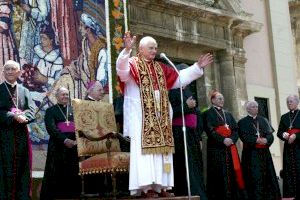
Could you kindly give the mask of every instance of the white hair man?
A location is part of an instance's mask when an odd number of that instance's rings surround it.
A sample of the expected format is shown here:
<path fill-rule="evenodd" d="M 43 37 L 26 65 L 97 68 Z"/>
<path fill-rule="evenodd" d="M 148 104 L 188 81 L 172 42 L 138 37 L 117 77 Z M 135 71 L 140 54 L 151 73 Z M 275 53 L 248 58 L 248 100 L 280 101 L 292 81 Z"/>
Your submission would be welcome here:
<path fill-rule="evenodd" d="M 29 135 L 27 125 L 30 122 L 34 119 L 34 114 L 33 102 L 28 89 L 17 83 L 17 80 L 20 75 L 20 64 L 12 60 L 9 60 L 5 63 L 3 72 L 5 80 L 0 86 L 0 147 L 1 151 L 0 156 L 0 199 L 22 199 L 27 200 L 31 199 L 30 194 L 30 185 L 31 181 L 30 170 L 31 163 L 30 162 L 30 146 Z"/>
<path fill-rule="evenodd" d="M 137 56 L 129 58 L 132 49 L 135 44 L 136 37 L 131 35 L 130 32 L 126 32 L 124 36 L 125 49 L 120 54 L 117 61 L 117 73 L 119 77 L 124 94 L 124 125 L 124 135 L 131 137 L 130 168 L 129 189 L 132 195 L 143 195 L 150 198 L 158 195 L 163 196 L 171 196 L 166 190 L 173 187 L 174 183 L 172 157 L 174 150 L 174 142 L 173 140 L 168 97 L 168 90 L 172 88 L 179 88 L 179 77 L 183 86 L 187 85 L 199 77 L 203 74 L 203 68 L 213 62 L 212 54 L 208 54 L 199 57 L 198 61 L 192 66 L 181 71 L 178 75 L 174 69 L 154 60 L 157 52 L 157 42 L 151 37 L 145 37 L 141 39 L 139 46 L 139 52 Z"/>
<path fill-rule="evenodd" d="M 87 100 L 95 101 L 99 101 L 102 100 L 105 94 L 105 92 L 100 82 L 98 81 L 94 81 L 92 82 L 88 85 L 87 94 L 85 98 Z"/>
<path fill-rule="evenodd" d="M 245 182 L 248 195 L 249 199 L 264 199 L 268 200 L 275 199 L 280 199 L 281 197 L 280 191 L 274 166 L 269 148 L 274 140 L 273 134 L 274 130 L 267 119 L 259 115 L 258 114 L 258 103 L 255 101 L 248 101 L 246 104 L 246 109 L 249 115 L 245 117 L 238 122 L 239 130 L 239 136 L 243 143 L 242 162 L 242 170 L 244 174 Z"/>
<path fill-rule="evenodd" d="M 283 198 L 292 198 L 296 196 L 296 199 L 298 199 L 300 192 L 300 145 L 300 115 L 298 107 L 299 101 L 299 97 L 296 95 L 289 95 L 286 100 L 287 106 L 290 111 L 282 115 L 280 121 L 278 129 L 277 136 L 284 142 L 283 161 Z"/>

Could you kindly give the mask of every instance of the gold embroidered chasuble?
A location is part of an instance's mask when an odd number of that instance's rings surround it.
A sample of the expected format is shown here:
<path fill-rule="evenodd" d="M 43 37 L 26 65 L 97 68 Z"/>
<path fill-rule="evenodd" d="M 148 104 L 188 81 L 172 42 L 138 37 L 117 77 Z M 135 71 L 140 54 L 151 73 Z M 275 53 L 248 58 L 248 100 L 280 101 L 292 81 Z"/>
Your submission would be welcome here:
<path fill-rule="evenodd" d="M 135 64 L 136 75 L 138 76 L 140 91 L 141 102 L 143 119 L 142 130 L 142 154 L 161 154 L 174 153 L 174 144 L 171 124 L 169 112 L 169 106 L 167 84 L 163 69 L 159 63 L 155 61 L 147 62 L 139 56 L 134 58 Z M 155 87 L 158 87 L 159 94 L 157 92 Z"/>

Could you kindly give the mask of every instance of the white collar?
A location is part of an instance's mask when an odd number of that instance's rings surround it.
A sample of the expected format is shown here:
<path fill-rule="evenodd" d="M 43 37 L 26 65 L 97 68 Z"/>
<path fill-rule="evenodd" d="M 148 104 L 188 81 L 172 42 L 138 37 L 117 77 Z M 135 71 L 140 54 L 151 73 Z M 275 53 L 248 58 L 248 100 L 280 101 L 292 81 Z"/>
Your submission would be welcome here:
<path fill-rule="evenodd" d="M 92 100 L 97 101 L 97 100 L 92 97 L 89 95 L 88 94 L 88 98 Z"/>
<path fill-rule="evenodd" d="M 247 115 L 251 117 L 254 119 L 256 119 L 257 115 L 254 116 L 250 114 Z"/>
<path fill-rule="evenodd" d="M 17 81 L 16 80 L 13 84 L 8 82 L 9 81 L 5 80 L 6 84 L 11 85 L 9 86 L 13 87 L 17 85 Z"/>
<path fill-rule="evenodd" d="M 294 110 L 290 110 L 291 113 L 293 113 L 299 109 L 297 108 Z"/>
<path fill-rule="evenodd" d="M 220 107 L 213 105 L 216 109 L 221 110 L 222 110 L 222 107 Z"/>

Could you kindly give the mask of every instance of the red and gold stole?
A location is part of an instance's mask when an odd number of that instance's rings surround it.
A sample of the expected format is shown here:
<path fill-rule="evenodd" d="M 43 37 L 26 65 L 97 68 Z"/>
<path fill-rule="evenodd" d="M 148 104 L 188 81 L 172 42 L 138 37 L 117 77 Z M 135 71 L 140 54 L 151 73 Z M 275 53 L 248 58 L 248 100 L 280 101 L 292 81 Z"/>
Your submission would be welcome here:
<path fill-rule="evenodd" d="M 142 133 L 142 154 L 159 154 L 174 153 L 174 142 L 173 138 L 170 118 L 169 113 L 169 102 L 168 97 L 167 84 L 163 69 L 159 63 L 155 61 L 148 63 L 140 56 L 134 58 L 135 64 L 135 70 L 136 70 L 139 82 L 140 93 L 143 118 Z M 158 86 L 159 95 L 159 99 L 158 101 L 155 96 L 155 92 L 154 83 L 156 82 Z M 151 70 L 151 64 L 155 70 Z M 153 82 L 153 76 L 156 79 Z M 151 75 L 154 71 L 154 76 Z"/>

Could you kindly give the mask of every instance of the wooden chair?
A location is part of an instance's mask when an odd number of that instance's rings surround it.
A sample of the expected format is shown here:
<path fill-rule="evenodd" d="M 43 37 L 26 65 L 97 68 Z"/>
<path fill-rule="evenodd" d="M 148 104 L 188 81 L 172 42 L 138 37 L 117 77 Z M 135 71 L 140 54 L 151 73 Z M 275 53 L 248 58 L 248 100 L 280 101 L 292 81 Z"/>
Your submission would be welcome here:
<path fill-rule="evenodd" d="M 116 199 L 117 192 L 116 191 L 116 175 L 119 173 L 128 173 L 129 165 L 129 152 L 121 152 L 119 140 L 124 139 L 121 134 L 117 133 L 116 123 L 114 114 L 113 105 L 108 103 L 75 99 L 73 102 L 74 118 L 76 130 L 76 137 L 79 160 L 79 174 L 82 180 L 82 198 L 89 197 L 90 195 L 85 193 L 84 182 L 85 175 L 102 174 L 110 175 L 112 179 L 112 191 L 113 199 Z"/>

